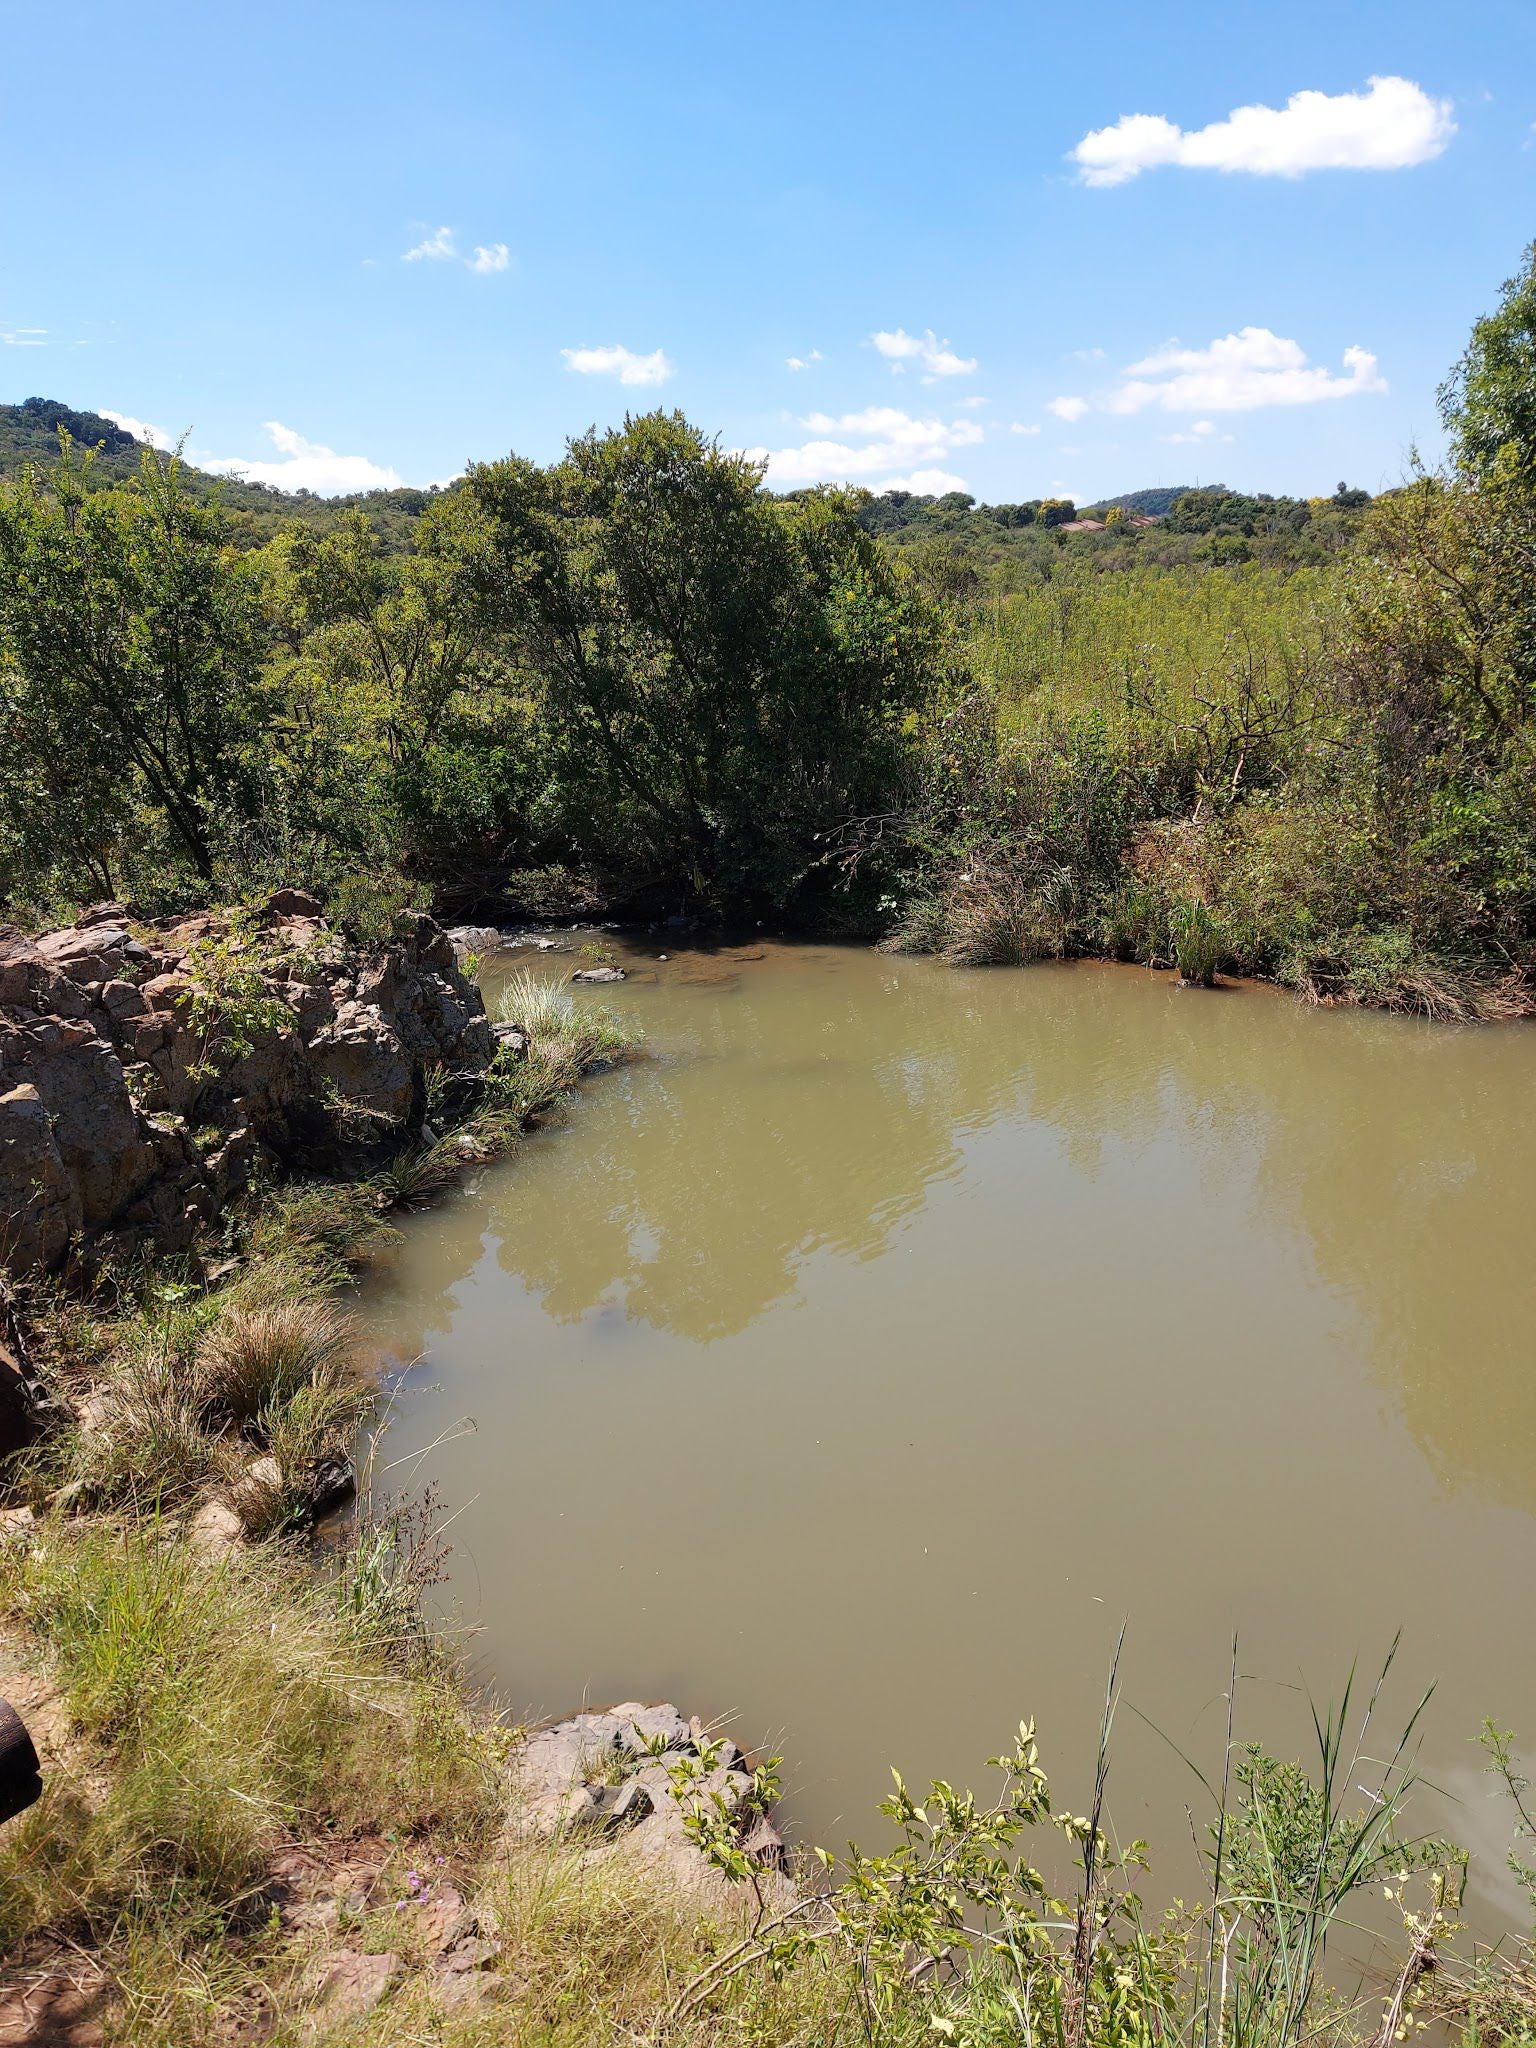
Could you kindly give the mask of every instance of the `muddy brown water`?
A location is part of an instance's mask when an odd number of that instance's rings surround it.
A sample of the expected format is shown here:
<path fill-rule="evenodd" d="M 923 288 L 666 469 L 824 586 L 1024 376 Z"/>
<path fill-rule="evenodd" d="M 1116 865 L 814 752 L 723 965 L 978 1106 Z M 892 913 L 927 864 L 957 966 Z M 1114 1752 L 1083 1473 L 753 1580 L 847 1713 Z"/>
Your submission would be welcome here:
<path fill-rule="evenodd" d="M 1239 1632 L 1238 1731 L 1304 1755 L 1307 1693 L 1324 1701 L 1402 1631 L 1382 1735 L 1430 1683 L 1419 1815 L 1478 1851 L 1485 1911 L 1510 1905 L 1500 1870 L 1509 1831 L 1473 1741 L 1484 1714 L 1536 1741 L 1536 1258 L 1536 1031 L 1455 1031 L 1376 1015 L 1312 1012 L 1269 990 L 1183 991 L 1138 970 L 1088 965 L 966 972 L 844 947 L 761 945 L 704 950 L 611 941 L 630 978 L 596 997 L 646 1037 L 649 1059 L 589 1084 L 566 1121 L 405 1227 L 405 1244 L 365 1297 L 370 1325 L 402 1368 L 382 1452 L 392 1486 L 431 1482 L 454 1521 L 448 1604 L 476 1626 L 477 1665 L 517 1709 L 540 1715 L 625 1697 L 670 1698 L 782 1753 L 796 1831 L 819 1842 L 867 1836 L 890 1770 L 976 1782 L 1028 1714 L 1065 1803 L 1083 1811 L 1108 1663 L 1126 1623 L 1109 1802 L 1120 1835 L 1145 1835 L 1182 1883 L 1198 1786 L 1177 1751 L 1219 1772 L 1230 1639 Z M 485 971 L 488 994 L 529 959 L 502 954 Z M 534 970 L 565 981 L 576 959 L 533 955 Z"/>

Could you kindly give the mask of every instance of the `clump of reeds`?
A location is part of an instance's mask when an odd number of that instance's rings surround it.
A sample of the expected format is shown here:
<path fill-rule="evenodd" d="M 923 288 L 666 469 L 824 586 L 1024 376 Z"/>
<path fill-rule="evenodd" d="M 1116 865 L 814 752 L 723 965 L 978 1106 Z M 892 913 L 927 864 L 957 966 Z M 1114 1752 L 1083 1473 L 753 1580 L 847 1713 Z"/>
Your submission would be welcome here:
<path fill-rule="evenodd" d="M 1224 936 L 1219 921 L 1207 905 L 1198 898 L 1189 898 L 1175 905 L 1169 916 L 1170 943 L 1180 978 L 1186 984 L 1199 987 L 1212 987 L 1224 950 Z"/>
<path fill-rule="evenodd" d="M 575 1000 L 562 985 L 524 969 L 504 989 L 498 1003 L 498 1017 L 523 1029 L 530 1041 L 526 1057 L 555 1074 L 568 1075 L 572 1081 L 599 1066 L 635 1057 L 639 1041 L 605 1010 Z"/>
<path fill-rule="evenodd" d="M 212 1325 L 200 1349 L 197 1365 L 198 1386 L 207 1408 L 248 1429 L 261 1417 L 282 1410 L 307 1388 L 340 1386 L 350 1374 L 357 1340 L 351 1321 L 328 1303 L 279 1298 L 257 1306 L 233 1305 Z"/>
<path fill-rule="evenodd" d="M 1068 951 L 1078 910 L 1076 882 L 1069 870 L 1057 869 L 1042 875 L 1027 875 L 1005 864 L 990 864 L 977 860 L 938 888 L 912 899 L 895 931 L 883 943 L 887 951 L 935 954 L 955 966 L 1022 965 L 1043 958 L 1060 958 Z"/>

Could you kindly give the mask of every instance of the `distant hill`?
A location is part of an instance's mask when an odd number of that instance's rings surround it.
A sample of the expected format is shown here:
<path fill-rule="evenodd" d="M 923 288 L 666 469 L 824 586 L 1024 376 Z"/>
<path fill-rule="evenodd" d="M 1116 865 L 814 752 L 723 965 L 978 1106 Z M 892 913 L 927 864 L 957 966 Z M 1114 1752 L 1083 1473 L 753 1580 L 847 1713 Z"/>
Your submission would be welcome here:
<path fill-rule="evenodd" d="M 1141 489 L 1101 499 L 1091 506 L 1083 508 L 1083 516 L 1102 516 L 1103 512 L 1118 506 L 1128 514 L 1141 514 L 1154 517 L 1162 517 L 1171 510 L 1175 500 L 1195 486 L 1183 484 L 1174 486 L 1160 486 Z"/>
<path fill-rule="evenodd" d="M 62 427 L 79 446 L 98 449 L 97 465 L 102 473 L 114 480 L 132 473 L 138 463 L 139 445 L 133 435 L 98 413 L 78 411 L 58 401 L 33 397 L 17 405 L 0 405 L 0 474 L 14 474 L 25 462 L 52 462 L 58 455 L 58 430 Z"/>
<path fill-rule="evenodd" d="M 322 529 L 335 524 L 342 514 L 355 506 L 367 509 L 384 538 L 399 548 L 408 545 L 410 526 L 433 494 L 427 489 L 405 488 L 328 499 L 309 492 L 287 493 L 269 485 L 209 474 L 188 463 L 183 466 L 196 494 L 215 498 L 231 516 L 238 539 L 257 546 L 297 518 Z M 135 436 L 97 412 L 78 410 L 56 400 L 33 397 L 14 405 L 0 404 L 0 478 L 17 474 L 25 464 L 51 465 L 58 457 L 61 426 L 81 449 L 95 449 L 93 474 L 102 485 L 118 482 L 136 473 L 144 445 Z"/>

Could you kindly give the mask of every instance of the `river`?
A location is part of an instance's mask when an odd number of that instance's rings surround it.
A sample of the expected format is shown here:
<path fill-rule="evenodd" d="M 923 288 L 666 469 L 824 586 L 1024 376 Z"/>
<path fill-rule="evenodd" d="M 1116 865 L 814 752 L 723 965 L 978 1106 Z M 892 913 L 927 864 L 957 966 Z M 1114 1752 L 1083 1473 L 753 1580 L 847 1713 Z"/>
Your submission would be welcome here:
<path fill-rule="evenodd" d="M 476 1626 L 475 1664 L 517 1711 L 542 1715 L 624 1697 L 671 1698 L 782 1754 L 796 1832 L 831 1844 L 866 1835 L 889 1772 L 975 1781 L 1028 1714 L 1064 1801 L 1082 1812 L 1108 1663 L 1126 1624 L 1109 1801 L 1117 1828 L 1178 1867 L 1204 1797 L 1178 1751 L 1219 1772 L 1230 1638 L 1239 1635 L 1238 1731 L 1304 1756 L 1307 1696 L 1336 1696 L 1354 1657 L 1373 1670 L 1402 1629 L 1384 1721 L 1403 1720 L 1430 1682 L 1420 1816 L 1480 1851 L 1484 1904 L 1501 1909 L 1507 1826 L 1472 1739 L 1487 1714 L 1536 1743 L 1536 1644 L 1523 1601 L 1536 1573 L 1536 1030 L 1454 1030 L 1364 1013 L 1311 1011 L 1268 989 L 1183 990 L 1138 969 L 1086 964 L 964 971 L 851 947 L 779 944 L 702 948 L 612 941 L 630 976 L 600 998 L 646 1038 L 650 1057 L 587 1085 L 568 1118 L 405 1227 L 405 1244 L 366 1293 L 369 1326 L 400 1367 L 383 1452 L 392 1486 L 432 1482 L 453 1522 L 447 1604 Z M 502 953 L 483 972 L 488 995 L 527 958 Z M 565 980 L 574 958 L 534 954 L 534 970 Z"/>

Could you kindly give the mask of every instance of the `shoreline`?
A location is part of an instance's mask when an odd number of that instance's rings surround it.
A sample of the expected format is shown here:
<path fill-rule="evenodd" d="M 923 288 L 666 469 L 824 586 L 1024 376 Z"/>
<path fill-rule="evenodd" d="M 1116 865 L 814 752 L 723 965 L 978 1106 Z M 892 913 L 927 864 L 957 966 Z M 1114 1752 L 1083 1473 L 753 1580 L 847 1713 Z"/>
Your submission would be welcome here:
<path fill-rule="evenodd" d="M 268 1408 L 210 1407 L 205 1370 L 235 1328 L 271 1336 L 290 1307 L 327 1303 L 388 1233 L 385 1193 L 400 1207 L 426 1205 L 446 1185 L 457 1133 L 447 1120 L 408 1132 L 408 1175 L 386 1161 L 355 1183 L 257 1184 L 229 1210 L 239 1241 L 191 1267 L 183 1250 L 114 1277 L 110 1304 L 55 1291 L 38 1356 L 70 1408 L 18 1473 L 25 1497 L 0 1520 L 0 1586 L 5 1684 L 22 1686 L 45 1753 L 46 1799 L 6 1831 L 0 2040 L 117 2038 L 178 2048 L 193 2040 L 394 2042 L 415 2025 L 469 2048 L 489 2025 L 559 2025 L 572 1967 L 597 1956 L 601 2025 L 687 2039 L 841 2039 L 820 1999 L 852 1996 L 842 1947 L 858 1903 L 794 1888 L 794 1862 L 774 1824 L 777 1760 L 753 1758 L 676 1711 L 637 1703 L 514 1729 L 470 1679 L 450 1634 L 424 1622 L 420 1602 L 442 1561 L 429 1513 L 365 1495 L 343 1544 L 318 1554 L 309 1541 L 316 1495 L 288 1487 Z M 535 1118 L 615 1050 L 612 1039 L 557 1054 L 529 1027 L 511 1064 L 520 1072 L 549 1059 L 541 1087 L 516 1098 Z M 175 1454 L 230 1443 L 237 1463 L 155 1467 L 179 1401 L 185 1428 Z M 325 1345 L 346 1347 L 335 1323 L 302 1325 L 313 1371 L 286 1399 L 331 1382 Z M 935 1964 L 898 1993 L 923 2030 L 952 1974 Z M 755 2001 L 777 2015 L 761 2037 L 713 2031 Z M 862 1884 L 911 1897 L 912 1873 L 855 1869 Z M 455 1172 L 516 1139 L 507 1125 L 480 1135 Z M 1034 1762 L 1023 1734 L 1015 1773 L 1033 1826 Z M 255 1466 L 276 1459 L 277 1484 L 251 1500 Z M 769 1968 L 781 1940 L 796 1960 L 781 1983 Z M 901 1922 L 900 1949 L 928 1937 L 917 1919 Z M 540 1917 L 558 1896 L 558 1939 Z M 119 1426 L 126 1455 L 102 1460 Z M 222 2033 L 207 2032 L 212 1984 Z"/>

